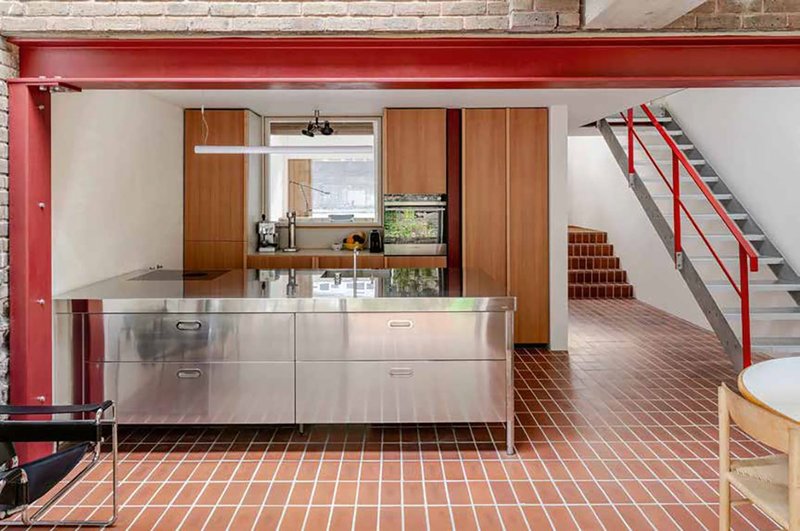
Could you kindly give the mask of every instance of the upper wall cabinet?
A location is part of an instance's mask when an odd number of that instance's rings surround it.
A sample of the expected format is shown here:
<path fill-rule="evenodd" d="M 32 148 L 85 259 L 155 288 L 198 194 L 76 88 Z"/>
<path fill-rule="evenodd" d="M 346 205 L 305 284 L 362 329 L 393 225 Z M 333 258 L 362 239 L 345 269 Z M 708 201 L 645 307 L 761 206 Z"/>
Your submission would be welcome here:
<path fill-rule="evenodd" d="M 446 109 L 386 109 L 384 116 L 384 194 L 446 194 Z"/>

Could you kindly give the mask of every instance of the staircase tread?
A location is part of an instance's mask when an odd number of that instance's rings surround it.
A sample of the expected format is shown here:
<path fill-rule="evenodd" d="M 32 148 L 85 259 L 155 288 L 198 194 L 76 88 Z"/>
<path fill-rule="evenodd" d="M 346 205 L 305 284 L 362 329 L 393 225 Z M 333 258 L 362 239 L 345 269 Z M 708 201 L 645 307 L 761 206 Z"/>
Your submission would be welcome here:
<path fill-rule="evenodd" d="M 783 347 L 796 348 L 800 349 L 800 337 L 756 337 L 751 340 L 752 347 L 755 348 L 765 347 L 770 348 L 778 347 L 779 348 Z"/>
<path fill-rule="evenodd" d="M 719 215 L 716 213 L 702 213 L 698 214 L 693 212 L 692 215 L 695 219 L 719 219 Z M 748 215 L 745 213 L 728 213 L 729 217 L 734 220 L 743 220 L 748 218 Z M 686 217 L 685 212 L 682 216 Z"/>
<path fill-rule="evenodd" d="M 573 269 L 568 269 L 569 272 L 580 273 L 585 273 L 604 272 L 608 273 L 613 272 L 624 272 L 625 270 L 621 268 L 599 268 L 595 269 L 579 268 Z"/>
<path fill-rule="evenodd" d="M 750 287 L 751 291 L 777 291 L 800 290 L 800 281 L 794 282 L 775 280 L 750 280 Z M 727 280 L 721 280 L 717 281 L 711 281 L 705 282 L 705 285 L 710 288 L 715 288 L 719 287 L 730 288 L 731 286 Z"/>
<path fill-rule="evenodd" d="M 779 256 L 758 256 L 758 261 L 764 263 L 770 263 L 775 264 L 784 262 L 784 258 Z M 701 256 L 690 256 L 689 257 L 692 262 L 700 262 L 717 261 L 712 255 Z M 722 261 L 737 261 L 740 259 L 738 255 L 723 255 L 719 257 Z"/>
<path fill-rule="evenodd" d="M 631 286 L 630 282 L 609 282 L 601 282 L 593 283 L 595 282 L 585 283 L 569 283 L 568 286 Z"/>
<path fill-rule="evenodd" d="M 663 183 L 664 181 L 660 177 L 654 178 L 642 178 L 640 174 L 640 180 L 646 183 L 654 182 Z M 718 182 L 720 177 L 716 176 L 701 176 L 701 180 L 704 182 Z M 690 177 L 681 177 L 680 181 L 683 182 L 693 183 L 695 181 Z"/>
<path fill-rule="evenodd" d="M 698 194 L 694 193 L 686 194 L 681 193 L 681 199 L 706 199 L 706 197 L 703 193 Z M 718 199 L 723 200 L 729 200 L 733 198 L 733 195 L 729 193 L 713 193 L 712 195 Z M 655 199 L 673 199 L 673 194 L 650 194 Z"/>
<path fill-rule="evenodd" d="M 800 306 L 791 306 L 789 307 L 768 307 L 750 308 L 751 315 L 793 315 L 800 316 Z M 722 309 L 723 314 L 730 315 L 741 315 L 741 308 L 736 307 Z"/>
<path fill-rule="evenodd" d="M 627 120 L 620 117 L 611 116 L 606 118 L 609 123 L 620 124 L 625 124 Z M 646 115 L 642 114 L 639 115 L 635 114 L 633 118 L 634 118 L 634 124 L 638 121 L 645 121 L 649 123 L 652 121 Z M 669 123 L 673 121 L 672 117 L 666 116 L 656 116 L 658 123 Z"/>
<path fill-rule="evenodd" d="M 706 234 L 705 236 L 710 239 L 726 239 L 735 240 L 734 236 L 731 234 L 726 234 Z M 762 234 L 744 234 L 745 238 L 750 241 L 764 241 L 766 238 L 766 236 Z M 694 239 L 701 239 L 700 235 L 696 234 L 686 234 L 682 236 L 685 240 L 687 238 Z"/>

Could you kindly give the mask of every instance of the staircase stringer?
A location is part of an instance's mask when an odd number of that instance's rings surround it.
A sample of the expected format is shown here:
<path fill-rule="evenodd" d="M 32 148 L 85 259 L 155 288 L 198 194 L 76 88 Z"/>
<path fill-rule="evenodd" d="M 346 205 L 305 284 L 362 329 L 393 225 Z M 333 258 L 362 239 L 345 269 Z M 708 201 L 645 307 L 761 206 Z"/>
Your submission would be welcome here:
<path fill-rule="evenodd" d="M 738 337 L 687 255 L 683 252 L 683 264 L 680 273 L 716 335 L 737 371 L 742 369 L 742 346 Z M 625 151 L 606 120 L 600 120 L 596 125 L 608 145 L 626 180 L 669 254 L 673 255 L 674 245 L 674 235 L 671 227 L 653 199 L 645 184 L 637 173 L 628 177 L 628 159 Z"/>

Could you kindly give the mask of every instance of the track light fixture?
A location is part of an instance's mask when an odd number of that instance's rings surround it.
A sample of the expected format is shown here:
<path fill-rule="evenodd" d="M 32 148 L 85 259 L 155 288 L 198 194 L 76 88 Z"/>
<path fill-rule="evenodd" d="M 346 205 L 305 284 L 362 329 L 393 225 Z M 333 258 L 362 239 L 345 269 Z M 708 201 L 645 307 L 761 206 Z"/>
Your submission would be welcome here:
<path fill-rule="evenodd" d="M 335 131 L 328 120 L 321 123 L 319 116 L 319 110 L 314 110 L 314 119 L 309 121 L 307 127 L 301 131 L 301 134 L 308 137 L 314 137 L 316 133 L 320 133 L 325 136 L 333 135 Z"/>

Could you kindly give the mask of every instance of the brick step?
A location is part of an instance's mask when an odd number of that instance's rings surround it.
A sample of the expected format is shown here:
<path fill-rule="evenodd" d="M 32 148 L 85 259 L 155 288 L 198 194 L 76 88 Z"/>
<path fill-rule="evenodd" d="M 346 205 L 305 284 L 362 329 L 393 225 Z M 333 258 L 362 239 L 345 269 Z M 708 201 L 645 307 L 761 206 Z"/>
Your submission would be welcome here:
<path fill-rule="evenodd" d="M 569 256 L 614 256 L 613 244 L 568 244 L 568 252 Z"/>
<path fill-rule="evenodd" d="M 620 269 L 620 258 L 612 256 L 608 257 L 594 257 L 590 256 L 586 257 L 569 256 L 568 261 L 568 270 L 585 270 L 589 269 L 593 270 L 598 269 L 604 270 L 615 269 Z"/>
<path fill-rule="evenodd" d="M 568 273 L 569 283 L 574 284 L 610 284 L 627 283 L 627 274 L 625 270 L 617 269 L 587 269 L 583 270 L 570 270 Z"/>
<path fill-rule="evenodd" d="M 571 299 L 607 299 L 611 298 L 620 299 L 627 299 L 634 298 L 633 293 L 633 287 L 628 284 L 568 284 L 568 297 Z"/>
<path fill-rule="evenodd" d="M 568 242 L 571 244 L 581 244 L 604 243 L 608 243 L 608 238 L 607 233 L 598 231 L 588 231 L 570 230 L 568 234 Z"/>

